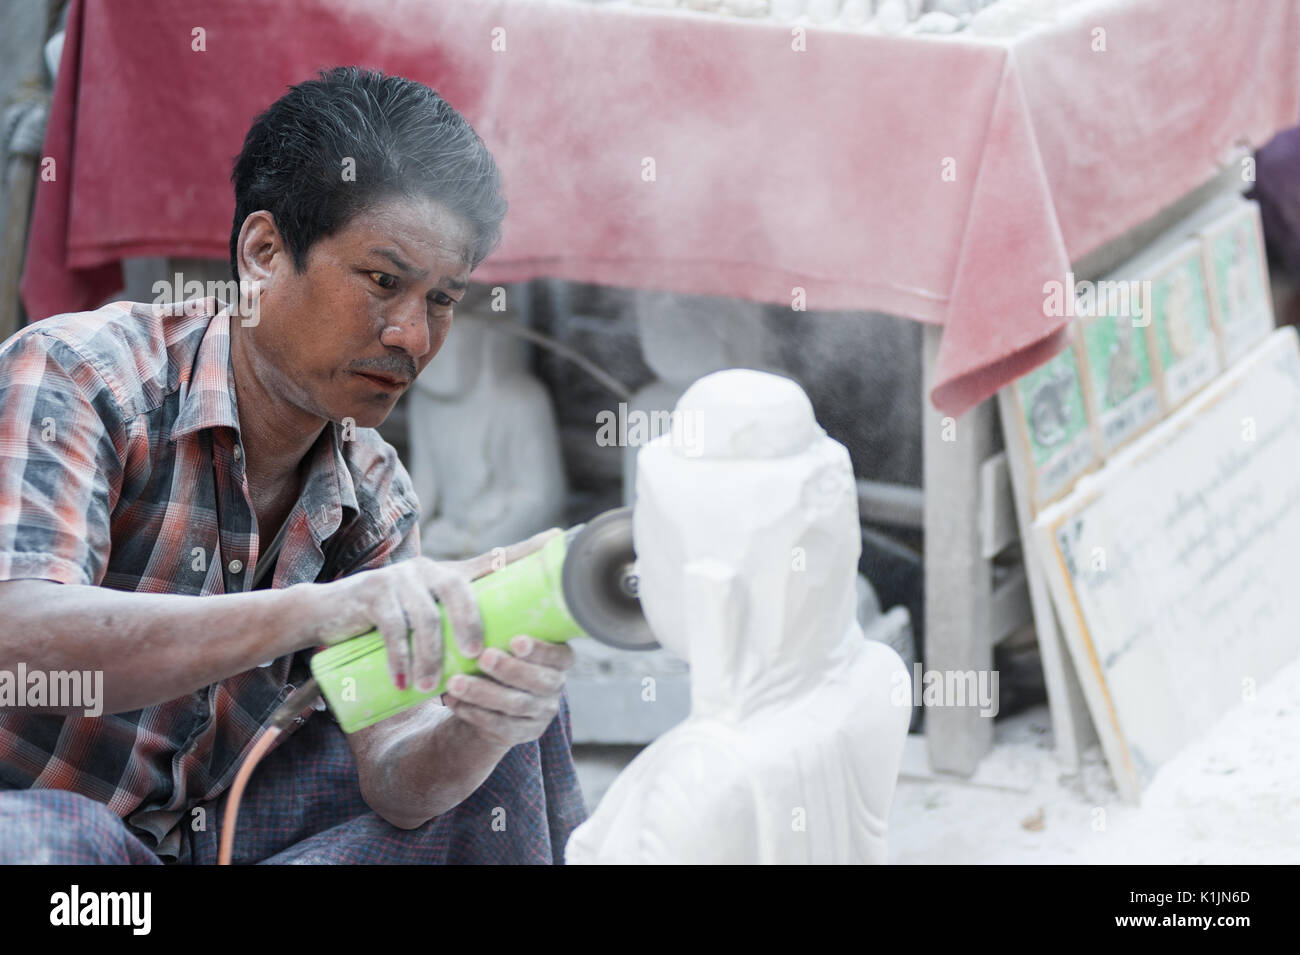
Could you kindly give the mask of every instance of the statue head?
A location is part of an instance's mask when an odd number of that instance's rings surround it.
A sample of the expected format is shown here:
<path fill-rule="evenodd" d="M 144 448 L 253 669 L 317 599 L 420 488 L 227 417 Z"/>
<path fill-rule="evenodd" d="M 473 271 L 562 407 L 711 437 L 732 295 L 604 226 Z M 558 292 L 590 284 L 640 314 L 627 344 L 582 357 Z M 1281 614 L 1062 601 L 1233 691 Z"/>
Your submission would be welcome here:
<path fill-rule="evenodd" d="M 827 663 L 852 630 L 862 639 L 855 620 L 857 566 L 861 544 L 855 480 L 847 450 L 819 428 L 805 392 L 791 379 L 752 370 L 732 369 L 711 374 L 691 385 L 678 402 L 670 429 L 638 453 L 634 530 L 642 607 L 659 642 L 691 663 L 694 709 L 738 716 L 800 685 L 810 685 L 823 678 Z M 689 426 L 692 440 L 680 440 Z"/>

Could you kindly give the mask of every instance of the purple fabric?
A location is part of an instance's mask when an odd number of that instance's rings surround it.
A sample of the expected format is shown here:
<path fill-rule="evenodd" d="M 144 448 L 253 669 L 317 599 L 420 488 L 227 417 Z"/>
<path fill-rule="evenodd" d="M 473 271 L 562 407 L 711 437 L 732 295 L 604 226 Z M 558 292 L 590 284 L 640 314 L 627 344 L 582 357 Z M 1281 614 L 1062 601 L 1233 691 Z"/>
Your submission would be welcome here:
<path fill-rule="evenodd" d="M 1300 280 L 1300 126 L 1294 126 L 1278 134 L 1257 153 L 1257 178 L 1254 194 L 1260 205 L 1262 223 L 1266 241 L 1271 251 L 1293 279 Z"/>
<path fill-rule="evenodd" d="M 368 809 L 361 796 L 355 766 L 344 734 L 329 715 L 311 719 L 262 761 L 252 777 L 241 804 L 233 858 L 234 864 L 561 864 L 568 835 L 587 817 L 572 760 L 568 704 L 562 697 L 560 712 L 539 740 L 511 748 L 481 787 L 456 807 L 415 830 L 397 830 Z M 101 802 L 63 790 L 32 789 L 0 793 L 0 864 L 160 864 L 160 859 Z M 228 793 L 191 814 L 183 825 L 181 863 L 215 864 Z"/>

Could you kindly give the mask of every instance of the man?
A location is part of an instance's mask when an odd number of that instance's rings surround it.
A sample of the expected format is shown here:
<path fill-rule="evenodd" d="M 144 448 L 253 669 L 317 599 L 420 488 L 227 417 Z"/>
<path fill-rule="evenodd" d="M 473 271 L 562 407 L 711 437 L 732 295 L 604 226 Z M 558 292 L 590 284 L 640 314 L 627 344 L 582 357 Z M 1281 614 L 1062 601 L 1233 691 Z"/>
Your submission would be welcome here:
<path fill-rule="evenodd" d="M 88 313 L 45 318 L 0 347 L 0 673 L 102 672 L 102 716 L 52 697 L 17 707 L 0 694 L 0 862 L 211 862 L 216 854 L 223 797 L 260 730 L 306 673 L 312 650 L 376 628 L 385 635 L 393 684 L 432 690 L 441 668 L 440 603 L 464 652 L 477 656 L 485 675 L 456 677 L 443 696 L 346 738 L 328 712 L 304 711 L 290 736 L 258 769 L 244 798 L 234 861 L 559 861 L 568 832 L 585 818 L 571 760 L 563 685 L 572 650 L 519 635 L 508 652 L 482 649 L 481 625 L 467 580 L 490 570 L 489 558 L 444 565 L 420 556 L 419 504 L 396 452 L 373 431 L 443 344 L 470 273 L 495 246 L 505 211 L 497 167 L 470 125 L 432 90 L 408 80 L 346 67 L 293 88 L 256 120 L 235 163 L 231 266 L 255 307 L 233 314 L 211 299 L 174 308 L 118 303 Z M 540 546 L 541 535 L 507 551 L 511 560 Z"/>

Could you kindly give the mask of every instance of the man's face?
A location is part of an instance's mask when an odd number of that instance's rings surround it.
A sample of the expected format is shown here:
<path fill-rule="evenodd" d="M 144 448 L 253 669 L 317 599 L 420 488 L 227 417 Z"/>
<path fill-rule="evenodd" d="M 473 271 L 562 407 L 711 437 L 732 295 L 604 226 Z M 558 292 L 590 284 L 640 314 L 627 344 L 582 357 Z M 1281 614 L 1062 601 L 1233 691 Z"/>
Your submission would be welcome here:
<path fill-rule="evenodd" d="M 286 249 L 258 263 L 262 285 L 258 323 L 240 331 L 253 337 L 259 365 L 276 376 L 273 388 L 302 410 L 335 422 L 351 417 L 360 428 L 381 425 L 402 393 L 440 349 L 452 325 L 452 306 L 463 297 L 469 275 L 473 234 L 468 224 L 435 201 L 424 198 L 399 198 L 380 202 L 355 215 L 342 229 L 316 242 L 309 250 L 303 273 L 298 273 Z"/>

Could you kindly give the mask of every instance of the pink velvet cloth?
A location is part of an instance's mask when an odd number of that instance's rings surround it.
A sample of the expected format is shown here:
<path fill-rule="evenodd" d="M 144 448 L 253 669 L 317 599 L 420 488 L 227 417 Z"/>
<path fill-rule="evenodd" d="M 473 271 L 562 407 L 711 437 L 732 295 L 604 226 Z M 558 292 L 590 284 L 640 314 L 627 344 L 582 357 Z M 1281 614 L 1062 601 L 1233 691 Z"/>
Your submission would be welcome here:
<path fill-rule="evenodd" d="M 1043 283 L 1062 279 L 1070 263 L 1212 177 L 1239 143 L 1258 144 L 1293 121 L 1300 106 L 1300 11 L 1291 0 L 1253 0 L 1189 5 L 1180 0 L 1096 0 L 1070 8 L 1058 23 L 1009 40 L 881 36 L 806 27 L 805 50 L 796 50 L 791 25 L 674 12 L 529 0 L 248 0 L 218 6 L 178 0 L 74 0 L 44 154 L 55 159 L 56 177 L 39 185 L 22 291 L 33 317 L 91 306 L 121 288 L 120 261 L 128 256 L 227 257 L 234 201 L 227 177 L 249 123 L 288 86 L 334 64 L 368 65 L 428 82 L 471 120 L 502 165 L 511 206 L 503 244 L 475 278 L 499 283 L 541 276 L 789 304 L 798 286 L 812 309 L 878 309 L 945 326 L 931 396 L 937 408 L 957 415 L 1056 353 L 1066 319 L 1045 317 Z M 202 27 L 205 52 L 194 51 L 194 29 Z M 1105 51 L 1094 50 L 1097 29 L 1105 30 Z"/>

